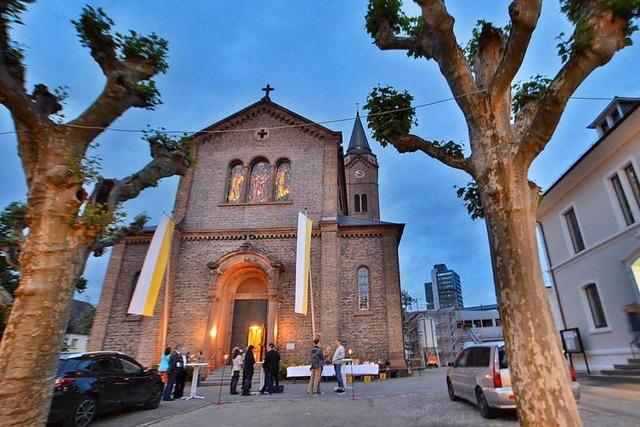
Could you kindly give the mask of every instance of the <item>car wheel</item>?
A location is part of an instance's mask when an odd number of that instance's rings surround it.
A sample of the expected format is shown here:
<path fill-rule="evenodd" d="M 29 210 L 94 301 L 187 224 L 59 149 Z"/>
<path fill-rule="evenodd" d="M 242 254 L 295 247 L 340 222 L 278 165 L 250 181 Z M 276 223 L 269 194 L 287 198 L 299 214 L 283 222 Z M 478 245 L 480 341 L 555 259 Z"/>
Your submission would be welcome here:
<path fill-rule="evenodd" d="M 481 389 L 478 388 L 476 392 L 477 405 L 480 413 L 482 417 L 487 419 L 491 419 L 496 417 L 497 413 L 496 409 L 490 407 Z"/>
<path fill-rule="evenodd" d="M 447 378 L 447 388 L 449 397 L 451 401 L 458 401 L 459 399 L 455 394 L 452 384 L 449 378 Z"/>
<path fill-rule="evenodd" d="M 163 393 L 163 388 L 159 385 L 154 385 L 149 397 L 143 405 L 143 409 L 154 409 L 158 408 L 162 399 Z"/>
<path fill-rule="evenodd" d="M 92 421 L 96 413 L 97 408 L 95 399 L 89 396 L 83 396 L 80 400 L 76 406 L 74 411 L 64 424 L 67 427 L 87 427 Z"/>

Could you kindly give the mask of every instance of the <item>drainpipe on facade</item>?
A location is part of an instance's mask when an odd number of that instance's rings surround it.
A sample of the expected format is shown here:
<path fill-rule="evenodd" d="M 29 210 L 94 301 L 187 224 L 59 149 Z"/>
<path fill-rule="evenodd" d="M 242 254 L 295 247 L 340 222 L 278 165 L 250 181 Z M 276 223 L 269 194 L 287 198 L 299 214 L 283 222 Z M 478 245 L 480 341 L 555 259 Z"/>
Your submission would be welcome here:
<path fill-rule="evenodd" d="M 536 221 L 539 227 L 541 238 L 542 236 L 542 243 L 546 257 L 549 270 L 551 277 L 552 286 L 554 290 L 557 299 L 563 327 L 563 329 L 567 329 L 567 327 L 564 312 L 559 293 L 557 288 L 556 283 L 555 277 L 551 262 L 550 256 L 548 250 L 546 239 L 543 226 L 540 221 Z"/>

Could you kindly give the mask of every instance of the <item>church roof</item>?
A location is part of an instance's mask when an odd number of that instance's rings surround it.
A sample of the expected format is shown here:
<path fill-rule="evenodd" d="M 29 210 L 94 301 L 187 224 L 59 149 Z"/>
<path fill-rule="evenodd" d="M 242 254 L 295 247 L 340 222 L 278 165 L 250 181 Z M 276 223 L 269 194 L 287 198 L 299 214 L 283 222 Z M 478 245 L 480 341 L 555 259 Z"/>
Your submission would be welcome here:
<path fill-rule="evenodd" d="M 370 148 L 358 111 L 356 117 L 354 124 L 348 148 L 346 153 L 347 155 L 356 154 L 372 154 L 371 148 Z"/>
<path fill-rule="evenodd" d="M 264 106 L 271 107 L 284 113 L 294 120 L 287 124 L 290 125 L 308 125 L 309 128 L 314 128 L 318 131 L 341 137 L 342 136 L 341 132 L 332 130 L 313 121 L 272 101 L 270 97 L 265 96 L 258 101 L 210 125 L 201 131 L 197 133 L 193 136 L 197 136 L 205 134 L 204 132 L 216 130 L 224 130 L 236 128 L 236 123 L 233 121 L 253 109 L 260 106 Z"/>

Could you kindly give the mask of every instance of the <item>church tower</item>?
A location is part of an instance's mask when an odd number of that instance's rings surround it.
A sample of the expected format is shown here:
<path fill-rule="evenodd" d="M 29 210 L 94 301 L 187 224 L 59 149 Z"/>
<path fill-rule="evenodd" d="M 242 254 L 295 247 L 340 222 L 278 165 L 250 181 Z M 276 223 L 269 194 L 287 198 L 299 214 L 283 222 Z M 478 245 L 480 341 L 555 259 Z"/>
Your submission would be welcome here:
<path fill-rule="evenodd" d="M 370 147 L 360 118 L 359 113 L 357 113 L 348 148 L 346 152 L 345 161 L 345 169 L 348 204 L 348 212 L 349 216 L 359 217 L 376 220 L 380 220 L 380 215 L 378 189 L 378 165 L 377 160 Z"/>

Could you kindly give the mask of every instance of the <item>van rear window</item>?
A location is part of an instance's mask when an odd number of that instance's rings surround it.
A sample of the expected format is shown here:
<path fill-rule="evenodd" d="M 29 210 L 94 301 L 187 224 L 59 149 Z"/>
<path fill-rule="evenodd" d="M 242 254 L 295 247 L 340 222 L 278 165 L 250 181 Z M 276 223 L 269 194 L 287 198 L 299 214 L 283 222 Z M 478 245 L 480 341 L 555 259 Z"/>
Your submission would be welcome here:
<path fill-rule="evenodd" d="M 500 369 L 508 369 L 508 362 L 506 352 L 504 347 L 500 347 L 502 348 L 499 348 L 498 358 L 499 358 Z"/>
<path fill-rule="evenodd" d="M 60 359 L 59 361 L 57 373 L 58 376 L 62 376 L 68 372 L 72 372 L 80 370 L 87 369 L 90 364 L 89 360 L 78 359 L 74 358 L 67 359 Z"/>

